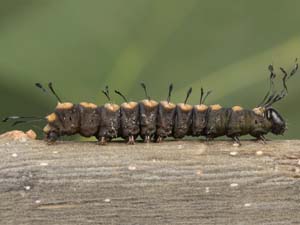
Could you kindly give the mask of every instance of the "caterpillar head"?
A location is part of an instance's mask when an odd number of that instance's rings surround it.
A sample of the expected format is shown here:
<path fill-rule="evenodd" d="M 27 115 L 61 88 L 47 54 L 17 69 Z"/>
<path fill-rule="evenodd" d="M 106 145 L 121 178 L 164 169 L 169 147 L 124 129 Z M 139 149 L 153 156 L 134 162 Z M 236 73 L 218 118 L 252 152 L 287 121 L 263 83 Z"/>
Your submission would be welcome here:
<path fill-rule="evenodd" d="M 286 124 L 283 118 L 279 113 L 278 111 L 273 108 L 267 108 L 266 111 L 265 115 L 267 119 L 271 122 L 272 126 L 271 131 L 273 134 L 279 135 L 284 133 L 286 129 Z"/>
<path fill-rule="evenodd" d="M 287 128 L 286 129 L 286 124 L 284 120 L 277 110 L 276 112 L 276 110 L 271 106 L 275 103 L 283 99 L 287 96 L 288 92 L 287 82 L 297 71 L 299 66 L 298 65 L 297 59 L 296 57 L 294 68 L 289 72 L 288 72 L 282 67 L 280 67 L 280 70 L 283 74 L 282 83 L 283 81 L 283 87 L 281 91 L 276 91 L 275 89 L 274 80 L 277 76 L 274 70 L 273 64 L 269 65 L 268 69 L 270 73 L 270 85 L 269 89 L 267 93 L 261 102 L 256 109 L 263 109 L 262 114 L 272 123 L 271 132 L 277 135 L 282 134 L 284 133 Z"/>
<path fill-rule="evenodd" d="M 277 135 L 279 134 L 283 134 L 285 132 L 286 128 L 286 124 L 284 120 L 278 111 L 277 111 L 273 108 L 272 107 L 273 104 L 283 99 L 287 96 L 288 92 L 287 82 L 297 71 L 299 66 L 298 65 L 297 59 L 296 57 L 294 68 L 289 72 L 288 72 L 282 67 L 280 67 L 280 70 L 283 74 L 282 83 L 283 81 L 283 87 L 281 91 L 275 91 L 274 80 L 277 76 L 275 72 L 273 65 L 269 65 L 268 69 L 270 72 L 270 85 L 269 89 L 262 102 L 258 105 L 257 109 L 263 109 L 265 112 L 265 116 L 272 124 L 271 132 Z"/>

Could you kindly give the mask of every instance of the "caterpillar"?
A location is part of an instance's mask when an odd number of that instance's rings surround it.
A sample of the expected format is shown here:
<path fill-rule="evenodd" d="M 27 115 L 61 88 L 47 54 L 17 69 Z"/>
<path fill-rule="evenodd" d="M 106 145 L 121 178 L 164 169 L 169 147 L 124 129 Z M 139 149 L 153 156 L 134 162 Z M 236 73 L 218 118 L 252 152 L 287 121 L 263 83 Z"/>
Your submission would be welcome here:
<path fill-rule="evenodd" d="M 210 105 L 205 105 L 205 101 L 211 91 L 204 92 L 204 90 L 201 86 L 201 91 L 199 104 L 195 105 L 187 104 L 188 99 L 192 92 L 192 87 L 187 92 L 186 98 L 183 103 L 175 104 L 171 102 L 171 95 L 173 88 L 172 84 L 169 85 L 168 94 L 166 100 L 158 102 L 149 97 L 145 83 L 140 83 L 144 90 L 146 98 L 138 102 L 130 101 L 119 91 L 115 90 L 116 94 L 122 97 L 125 102 L 120 105 L 112 104 L 108 86 L 102 91 L 107 98 L 109 102 L 101 106 L 92 103 L 84 102 L 77 104 L 62 101 L 54 90 L 52 83 L 48 83 L 48 88 L 57 99 L 58 103 L 53 113 L 49 114 L 46 118 L 11 116 L 4 118 L 3 121 L 16 120 L 13 125 L 44 119 L 48 122 L 43 129 L 46 141 L 50 144 L 55 143 L 60 136 L 79 134 L 85 137 L 96 136 L 98 144 L 105 145 L 113 139 L 120 137 L 126 140 L 127 144 L 134 144 L 139 135 L 145 143 L 149 143 L 150 141 L 161 142 L 168 137 L 172 137 L 176 139 L 180 139 L 186 136 L 198 137 L 204 136 L 208 141 L 221 136 L 226 136 L 232 139 L 236 144 L 240 145 L 240 137 L 248 134 L 265 143 L 266 140 L 265 135 L 271 132 L 276 135 L 282 135 L 286 130 L 286 122 L 277 110 L 273 108 L 273 104 L 283 99 L 288 94 L 287 81 L 295 74 L 298 69 L 297 58 L 294 66 L 290 73 L 281 67 L 280 70 L 283 74 L 283 88 L 280 92 L 275 90 L 274 80 L 276 76 L 273 65 L 269 65 L 268 69 L 270 73 L 269 81 L 270 83 L 269 88 L 261 103 L 252 109 L 244 109 L 240 106 L 234 106 L 230 108 L 224 108 L 218 104 Z M 46 93 L 46 89 L 39 83 L 34 84 Z"/>

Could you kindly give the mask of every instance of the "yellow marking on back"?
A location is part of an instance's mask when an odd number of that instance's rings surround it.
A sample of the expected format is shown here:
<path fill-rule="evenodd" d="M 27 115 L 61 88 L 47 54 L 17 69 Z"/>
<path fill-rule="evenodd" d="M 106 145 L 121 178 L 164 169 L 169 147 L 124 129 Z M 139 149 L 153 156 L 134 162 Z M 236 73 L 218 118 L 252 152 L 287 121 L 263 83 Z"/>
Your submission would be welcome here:
<path fill-rule="evenodd" d="M 203 104 L 199 104 L 201 105 L 195 105 L 194 108 L 198 111 L 203 112 L 207 110 L 208 108 L 209 107 Z"/>
<path fill-rule="evenodd" d="M 131 109 L 135 108 L 138 104 L 137 102 L 125 102 L 121 104 L 121 107 L 127 109 Z"/>
<path fill-rule="evenodd" d="M 232 109 L 234 112 L 242 111 L 244 109 L 240 106 L 233 106 Z"/>
<path fill-rule="evenodd" d="M 118 110 L 119 110 L 120 106 L 116 104 L 108 103 L 107 102 L 104 106 L 104 108 L 105 108 L 110 111 L 115 112 Z"/>
<path fill-rule="evenodd" d="M 56 107 L 56 109 L 71 109 L 73 107 L 73 103 L 67 102 L 63 103 L 58 103 Z"/>
<path fill-rule="evenodd" d="M 170 102 L 165 101 L 161 101 L 160 103 L 164 108 L 169 109 L 173 109 L 177 106 L 176 105 Z"/>
<path fill-rule="evenodd" d="M 49 114 L 51 115 L 46 116 L 47 121 L 49 122 L 53 122 L 57 119 L 57 115 L 54 113 Z"/>
<path fill-rule="evenodd" d="M 145 99 L 140 102 L 145 106 L 150 107 L 148 108 L 156 107 L 158 104 L 156 101 L 152 100 Z"/>
<path fill-rule="evenodd" d="M 265 110 L 265 108 L 263 107 L 255 107 L 257 108 L 253 108 L 252 111 L 256 114 L 260 116 L 264 116 Z"/>
<path fill-rule="evenodd" d="M 220 110 L 222 107 L 222 106 L 218 104 L 213 104 L 215 105 L 210 105 L 211 110 L 214 111 Z"/>
<path fill-rule="evenodd" d="M 83 102 L 81 102 L 80 105 L 86 108 L 96 109 L 97 107 L 98 106 L 93 103 Z"/>
<path fill-rule="evenodd" d="M 188 111 L 192 110 L 193 106 L 188 104 L 180 103 L 176 105 L 180 108 L 180 109 L 184 111 Z"/>

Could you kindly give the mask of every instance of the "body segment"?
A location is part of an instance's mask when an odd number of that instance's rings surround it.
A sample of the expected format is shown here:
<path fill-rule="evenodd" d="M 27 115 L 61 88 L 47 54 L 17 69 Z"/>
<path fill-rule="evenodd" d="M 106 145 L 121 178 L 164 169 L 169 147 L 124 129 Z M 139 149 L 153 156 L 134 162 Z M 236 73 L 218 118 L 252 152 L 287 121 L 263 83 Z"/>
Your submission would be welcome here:
<path fill-rule="evenodd" d="M 226 135 L 227 127 L 227 125 L 229 121 L 231 110 L 227 108 L 223 108 L 219 105 L 213 105 L 209 107 L 207 114 L 207 118 L 205 132 L 205 136 L 210 139 L 213 138 Z"/>
<path fill-rule="evenodd" d="M 156 140 L 157 142 L 161 142 L 164 138 L 171 136 L 173 132 L 174 123 L 176 110 L 176 105 L 170 102 L 166 101 L 161 101 L 158 106 L 157 122 L 156 127 Z"/>
<path fill-rule="evenodd" d="M 156 131 L 156 127 L 158 111 L 158 104 L 156 101 L 152 100 L 145 99 L 139 103 L 139 109 L 140 117 L 139 115 L 140 121 L 140 135 L 144 142 L 150 142 L 151 138 L 155 136 Z"/>
<path fill-rule="evenodd" d="M 100 108 L 100 115 L 101 121 L 98 134 L 98 139 L 100 144 L 106 144 L 106 142 L 112 140 L 110 139 L 116 138 L 121 135 L 120 134 L 120 126 L 121 128 L 120 119 L 120 108 L 119 106 L 115 104 L 108 103 L 101 107 Z"/>
<path fill-rule="evenodd" d="M 139 106 L 137 102 L 126 102 L 120 105 L 120 133 L 121 137 L 127 140 L 129 144 L 134 144 L 135 140 L 140 133 L 140 117 Z"/>
<path fill-rule="evenodd" d="M 80 123 L 79 130 L 80 135 L 84 136 L 85 137 L 97 136 L 101 121 L 100 112 L 100 108 L 96 105 L 92 103 L 88 103 L 82 102 L 84 103 L 80 103 L 77 107 L 79 111 L 80 116 L 79 119 Z"/>
<path fill-rule="evenodd" d="M 209 109 L 206 105 L 202 104 L 198 105 L 193 106 L 192 121 L 192 136 L 197 136 L 195 137 L 203 136 L 206 134 L 205 131 L 206 125 L 207 127 L 207 123 L 208 109 Z"/>
<path fill-rule="evenodd" d="M 192 120 L 193 107 L 190 105 L 181 103 L 176 106 L 176 113 L 173 131 L 173 137 L 177 139 L 179 138 L 183 138 L 185 136 L 190 135 L 191 132 Z"/>

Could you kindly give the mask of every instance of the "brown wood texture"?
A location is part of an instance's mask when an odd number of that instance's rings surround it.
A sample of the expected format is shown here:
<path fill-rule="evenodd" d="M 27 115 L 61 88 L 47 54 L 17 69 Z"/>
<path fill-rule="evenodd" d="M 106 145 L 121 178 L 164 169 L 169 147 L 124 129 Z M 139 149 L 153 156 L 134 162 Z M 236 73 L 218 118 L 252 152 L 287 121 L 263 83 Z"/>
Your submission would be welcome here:
<path fill-rule="evenodd" d="M 121 143 L 112 143 L 106 146 L 99 146 L 94 143 L 80 142 L 60 142 L 55 145 L 49 146 L 42 141 L 21 140 L 15 141 L 0 139 L 0 225 L 97 224 L 285 224 L 300 224 L 300 141 L 270 141 L 265 145 L 252 141 L 244 141 L 241 147 L 234 147 L 230 141 L 215 141 L 208 143 L 197 141 L 171 141 L 160 144 L 138 144 L 131 146 Z"/>

